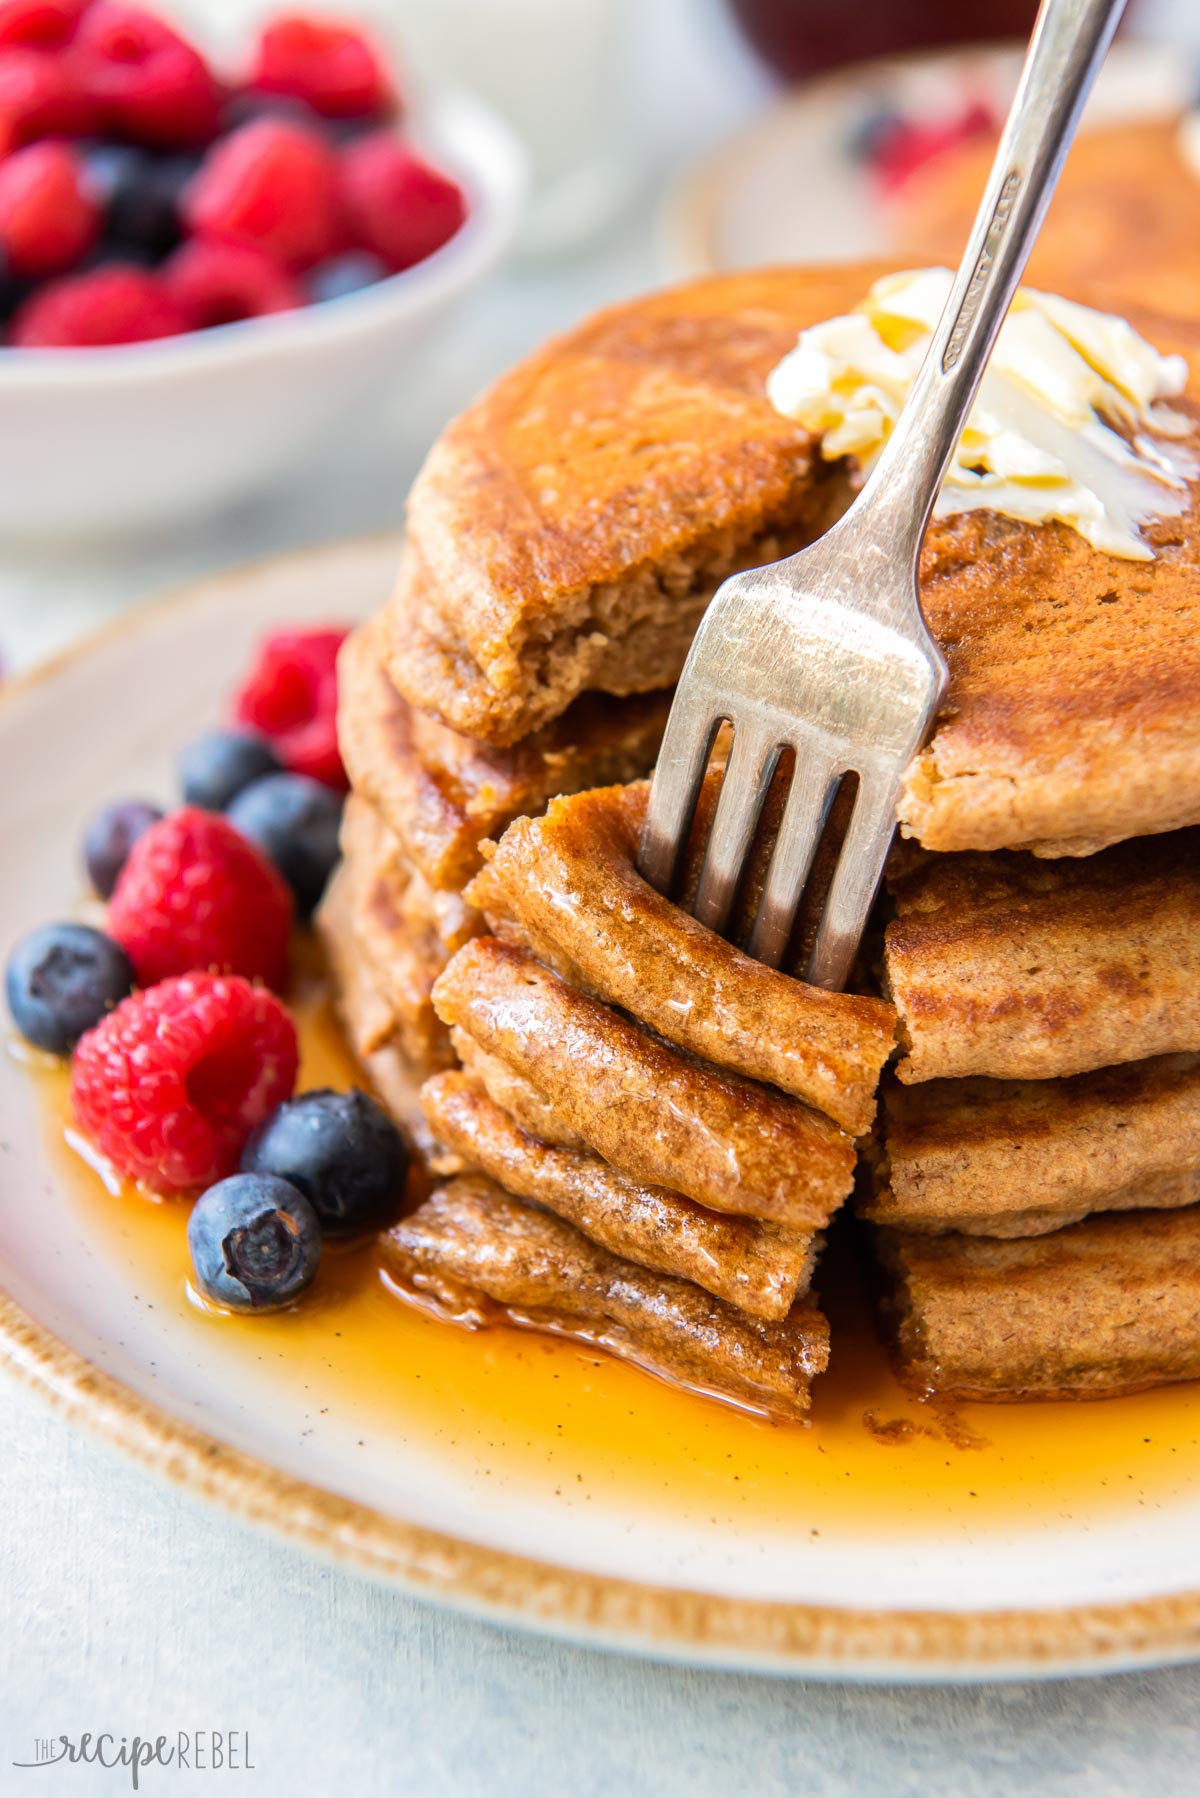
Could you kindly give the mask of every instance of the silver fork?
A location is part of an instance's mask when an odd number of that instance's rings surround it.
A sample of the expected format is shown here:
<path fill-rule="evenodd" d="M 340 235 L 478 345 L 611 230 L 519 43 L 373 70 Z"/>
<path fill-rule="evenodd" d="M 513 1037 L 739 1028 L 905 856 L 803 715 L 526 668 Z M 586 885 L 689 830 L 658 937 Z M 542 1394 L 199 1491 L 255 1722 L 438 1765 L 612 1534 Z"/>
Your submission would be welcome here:
<path fill-rule="evenodd" d="M 638 855 L 641 873 L 662 892 L 672 891 L 716 734 L 723 720 L 733 725 L 733 743 L 706 847 L 694 908 L 695 917 L 718 933 L 725 932 L 769 786 L 785 749 L 795 752 L 795 770 L 748 946 L 750 955 L 777 967 L 785 954 L 834 794 L 846 774 L 857 775 L 857 792 L 805 974 L 810 983 L 837 990 L 845 983 L 884 869 L 904 770 L 928 737 L 947 679 L 947 667 L 923 620 L 916 586 L 920 545 L 946 469 L 1055 185 L 1082 107 L 1123 10 L 1125 0 L 1043 0 L 1018 88 L 962 264 L 909 397 L 871 475 L 842 519 L 812 546 L 777 563 L 726 579 L 710 605 L 693 642 L 671 709 Z"/>

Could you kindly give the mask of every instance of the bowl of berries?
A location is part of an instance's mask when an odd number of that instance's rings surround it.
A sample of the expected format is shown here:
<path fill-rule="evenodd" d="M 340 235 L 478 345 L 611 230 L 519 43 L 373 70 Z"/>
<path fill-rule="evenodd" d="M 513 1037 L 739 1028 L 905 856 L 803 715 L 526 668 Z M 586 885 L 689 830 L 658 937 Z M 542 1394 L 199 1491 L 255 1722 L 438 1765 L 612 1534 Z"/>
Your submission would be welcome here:
<path fill-rule="evenodd" d="M 123 0 L 0 0 L 0 534 L 87 534 L 155 528 L 240 500 L 283 476 L 407 368 L 459 299 L 497 259 L 513 236 L 523 197 L 523 159 L 507 127 L 467 94 L 434 95 L 410 106 L 372 43 L 349 24 L 289 14 L 268 21 L 235 70 L 219 70 L 167 19 Z"/>

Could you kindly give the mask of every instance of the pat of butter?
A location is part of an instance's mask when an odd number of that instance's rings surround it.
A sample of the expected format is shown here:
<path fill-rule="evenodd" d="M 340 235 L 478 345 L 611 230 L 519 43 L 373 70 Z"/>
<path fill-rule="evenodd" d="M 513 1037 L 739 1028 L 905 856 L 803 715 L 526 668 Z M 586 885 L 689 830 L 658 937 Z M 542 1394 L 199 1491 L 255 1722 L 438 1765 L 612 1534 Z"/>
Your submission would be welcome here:
<path fill-rule="evenodd" d="M 1061 520 L 1105 553 L 1143 561 L 1151 556 L 1140 529 L 1148 519 L 1181 510 L 1200 465 L 1182 441 L 1194 432 L 1190 417 L 1162 403 L 1184 391 L 1188 372 L 1182 357 L 1162 355 L 1124 320 L 1051 295 L 1022 287 L 1013 301 L 935 508 L 942 515 L 985 507 L 1027 523 Z M 950 291 L 951 271 L 933 268 L 889 275 L 876 282 L 855 312 L 808 328 L 767 379 L 768 396 L 777 410 L 820 436 L 824 458 L 853 457 L 865 477 L 891 433 Z"/>

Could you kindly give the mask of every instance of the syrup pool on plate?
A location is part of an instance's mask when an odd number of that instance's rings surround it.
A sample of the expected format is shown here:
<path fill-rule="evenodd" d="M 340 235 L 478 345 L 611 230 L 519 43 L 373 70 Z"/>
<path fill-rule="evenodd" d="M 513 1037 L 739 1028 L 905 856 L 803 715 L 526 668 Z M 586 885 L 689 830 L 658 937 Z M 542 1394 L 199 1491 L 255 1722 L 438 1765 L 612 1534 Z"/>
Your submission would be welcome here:
<path fill-rule="evenodd" d="M 70 1145 L 64 1072 L 40 1071 L 53 1154 L 83 1232 L 105 1253 L 110 1278 L 127 1281 L 131 1299 L 167 1310 L 195 1357 L 230 1357 L 233 1376 L 302 1396 L 313 1417 L 347 1417 L 365 1447 L 399 1440 L 469 1472 L 481 1491 L 539 1492 L 579 1503 L 795 1532 L 800 1521 L 814 1535 L 834 1534 L 840 1525 L 933 1533 L 990 1522 L 1111 1515 L 1114 1507 L 1165 1505 L 1200 1477 L 1200 1385 L 1165 1387 L 1133 1397 L 1092 1403 L 941 1406 L 913 1399 L 895 1382 L 852 1270 L 826 1267 L 824 1286 L 833 1328 L 831 1370 L 816 1382 L 810 1425 L 772 1423 L 668 1386 L 633 1368 L 569 1342 L 501 1326 L 475 1332 L 440 1321 L 399 1301 L 387 1288 L 375 1244 L 328 1248 L 314 1287 L 292 1311 L 248 1319 L 214 1312 L 189 1297 L 185 1202 L 152 1198 L 104 1178 Z M 362 1082 L 322 991 L 315 987 L 296 1006 L 303 1050 L 300 1088 Z"/>

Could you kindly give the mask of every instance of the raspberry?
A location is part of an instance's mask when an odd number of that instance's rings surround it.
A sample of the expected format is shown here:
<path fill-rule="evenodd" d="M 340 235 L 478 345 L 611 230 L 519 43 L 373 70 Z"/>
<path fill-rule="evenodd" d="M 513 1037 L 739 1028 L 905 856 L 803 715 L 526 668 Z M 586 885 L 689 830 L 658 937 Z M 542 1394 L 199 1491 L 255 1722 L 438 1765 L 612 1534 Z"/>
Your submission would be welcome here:
<path fill-rule="evenodd" d="M 71 52 L 84 90 L 116 135 L 137 142 L 160 146 L 198 146 L 210 142 L 217 130 L 222 96 L 220 86 L 197 50 L 163 21 L 135 6 L 122 5 L 116 0 L 99 0 L 86 12 Z"/>
<path fill-rule="evenodd" d="M 63 144 L 51 141 L 27 146 L 0 163 L 0 240 L 9 266 L 17 275 L 42 276 L 62 270 L 79 260 L 98 238 L 102 224 L 100 210 L 85 189 L 81 167 L 73 151 Z"/>
<path fill-rule="evenodd" d="M 59 48 L 71 40 L 90 0 L 0 0 L 0 46 L 18 45 L 46 49 Z"/>
<path fill-rule="evenodd" d="M 284 120 L 263 118 L 237 130 L 212 148 L 187 193 L 186 214 L 197 235 L 258 248 L 293 269 L 307 268 L 330 254 L 337 242 L 336 160 L 333 151 L 317 132 Z"/>
<path fill-rule="evenodd" d="M 221 816 L 187 806 L 150 827 L 133 845 L 109 904 L 108 931 L 129 954 L 140 984 L 147 986 L 172 975 L 199 970 L 229 971 L 279 987 L 286 977 L 292 910 L 290 891 L 265 857 Z"/>
<path fill-rule="evenodd" d="M 164 278 L 169 292 L 187 315 L 192 329 L 202 329 L 298 307 L 304 302 L 304 293 L 296 279 L 271 258 L 255 249 L 194 238 L 182 247 L 165 267 Z"/>
<path fill-rule="evenodd" d="M 0 130 L 6 148 L 14 148 L 43 137 L 83 137 L 92 129 L 96 121 L 94 108 L 77 83 L 69 56 L 27 48 L 0 48 Z"/>
<path fill-rule="evenodd" d="M 303 99 L 316 113 L 329 118 L 363 118 L 387 115 L 395 109 L 395 97 L 378 53 L 362 34 L 341 22 L 287 14 L 268 23 L 261 33 L 250 84 L 259 90 Z"/>
<path fill-rule="evenodd" d="M 261 644 L 255 664 L 235 699 L 234 715 L 237 722 L 251 726 L 268 737 L 287 770 L 309 776 L 336 790 L 344 790 L 347 784 L 337 740 L 337 656 L 346 629 L 277 632 Z"/>
<path fill-rule="evenodd" d="M 157 275 L 131 265 L 113 263 L 86 273 L 49 283 L 18 308 L 9 333 L 12 345 L 25 348 L 92 347 L 133 343 L 180 334 L 188 329 L 188 320 Z"/>
<path fill-rule="evenodd" d="M 466 199 L 457 184 L 417 156 L 399 137 L 379 130 L 349 143 L 339 157 L 339 190 L 346 224 L 355 246 L 377 253 L 396 272 L 430 256 L 457 232 L 467 215 Z"/>
<path fill-rule="evenodd" d="M 276 997 L 240 978 L 189 972 L 127 998 L 78 1043 L 72 1064 L 71 1101 L 78 1125 L 116 1171 L 164 1193 L 200 1190 L 234 1172 L 250 1134 L 292 1095 L 299 1063 L 295 1024 Z"/>

